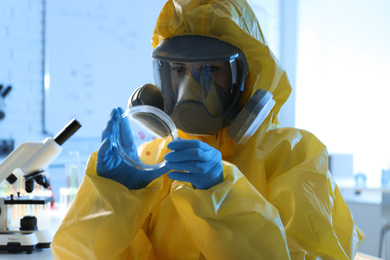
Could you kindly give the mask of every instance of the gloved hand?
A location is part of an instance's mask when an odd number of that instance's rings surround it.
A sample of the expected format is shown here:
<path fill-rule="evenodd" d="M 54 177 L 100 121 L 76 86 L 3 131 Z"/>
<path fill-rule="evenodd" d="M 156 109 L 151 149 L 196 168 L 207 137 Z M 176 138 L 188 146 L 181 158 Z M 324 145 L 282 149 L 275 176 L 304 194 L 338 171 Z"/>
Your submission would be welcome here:
<path fill-rule="evenodd" d="M 198 140 L 177 140 L 169 143 L 168 148 L 173 151 L 165 155 L 166 167 L 174 171 L 168 173 L 168 177 L 173 180 L 190 182 L 195 189 L 207 189 L 212 187 L 217 184 L 221 183 L 223 180 L 223 175 L 222 156 L 220 152 L 214 148 L 203 142 Z M 188 172 L 181 172 L 186 171 Z"/>
<path fill-rule="evenodd" d="M 118 153 L 112 143 L 114 127 L 116 123 L 124 112 L 120 107 L 112 110 L 110 119 L 102 133 L 102 142 L 97 155 L 97 175 L 113 180 L 122 184 L 129 189 L 137 189 L 144 188 L 152 181 L 168 171 L 169 170 L 165 167 L 156 170 L 146 171 L 140 170 L 131 166 L 124 161 L 123 160 Z M 127 120 L 120 120 L 120 131 L 121 143 L 124 149 L 128 151 L 132 159 L 139 161 L 138 154 L 132 138 L 130 127 Z"/>

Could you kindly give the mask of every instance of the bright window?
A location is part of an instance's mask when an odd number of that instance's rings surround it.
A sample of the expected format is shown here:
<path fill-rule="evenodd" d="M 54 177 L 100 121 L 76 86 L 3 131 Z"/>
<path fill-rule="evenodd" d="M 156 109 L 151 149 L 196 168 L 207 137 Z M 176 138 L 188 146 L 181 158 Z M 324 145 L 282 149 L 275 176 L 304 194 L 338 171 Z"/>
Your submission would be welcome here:
<path fill-rule="evenodd" d="M 296 126 L 311 131 L 322 141 L 326 144 L 330 153 L 354 153 L 354 173 L 361 171 L 367 175 L 369 183 L 380 184 L 381 168 L 389 168 L 390 156 L 390 47 L 390 17 L 387 12 L 390 8 L 390 1 L 386 0 L 367 1 L 363 0 L 301 0 L 299 4 L 298 21 L 299 38 L 296 99 Z"/>

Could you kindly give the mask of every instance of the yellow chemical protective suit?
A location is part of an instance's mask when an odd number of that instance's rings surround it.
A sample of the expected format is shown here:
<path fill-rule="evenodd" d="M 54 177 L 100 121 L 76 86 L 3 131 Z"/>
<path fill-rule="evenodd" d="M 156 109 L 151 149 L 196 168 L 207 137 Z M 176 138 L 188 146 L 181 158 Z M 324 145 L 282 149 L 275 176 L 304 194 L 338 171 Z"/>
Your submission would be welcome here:
<path fill-rule="evenodd" d="M 277 114 L 289 95 L 291 90 L 286 74 L 268 47 L 254 13 L 244 0 L 170 0 L 165 5 L 159 16 L 152 40 L 154 48 L 165 38 L 188 34 L 211 36 L 235 45 L 243 51 L 246 56 L 249 68 L 249 76 L 241 102 L 242 107 L 256 89 L 263 89 L 273 93 L 276 104 L 266 120 L 246 145 L 235 145 L 224 129 L 214 136 L 193 137 L 180 132 L 180 138 L 197 138 L 222 151 L 224 181 L 208 190 L 194 190 L 190 184 L 171 180 L 165 175 L 155 180 L 144 189 L 129 190 L 124 186 L 111 180 L 96 176 L 96 153 L 92 154 L 88 162 L 86 175 L 76 196 L 52 243 L 53 256 L 57 259 L 249 259 L 314 259 L 319 256 L 328 259 L 353 259 L 359 245 L 364 238 L 364 234 L 356 227 L 351 214 L 328 170 L 328 160 L 327 149 L 317 138 L 307 131 L 291 128 L 277 128 Z"/>

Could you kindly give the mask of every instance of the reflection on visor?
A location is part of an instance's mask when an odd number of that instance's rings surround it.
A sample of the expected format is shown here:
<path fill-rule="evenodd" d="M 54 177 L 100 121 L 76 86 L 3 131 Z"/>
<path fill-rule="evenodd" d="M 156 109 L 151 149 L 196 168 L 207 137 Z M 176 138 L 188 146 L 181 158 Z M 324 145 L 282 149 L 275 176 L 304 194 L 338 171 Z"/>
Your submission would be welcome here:
<path fill-rule="evenodd" d="M 177 98 L 176 102 L 178 103 L 186 101 L 195 101 L 203 104 L 211 116 L 222 116 L 228 104 L 231 90 L 232 81 L 230 65 L 228 61 L 221 61 L 223 62 L 203 63 L 170 63 L 171 73 L 171 80 L 172 88 L 176 90 Z"/>
<path fill-rule="evenodd" d="M 198 102 L 203 104 L 209 113 L 213 116 L 222 116 L 228 104 L 228 98 L 225 92 L 216 84 L 214 80 L 207 80 L 201 77 L 199 81 L 192 77 L 191 75 L 187 74 L 180 81 L 177 86 L 177 103 L 188 101 L 193 101 Z"/>
<path fill-rule="evenodd" d="M 229 61 L 218 61 L 220 62 L 202 63 L 170 63 L 171 71 L 171 79 L 174 86 L 177 85 L 176 83 L 182 79 L 186 74 L 192 77 L 205 87 L 208 93 L 211 81 L 215 81 L 216 84 L 221 87 L 224 92 L 228 95 L 230 93 L 232 85 L 232 74 L 230 65 Z"/>

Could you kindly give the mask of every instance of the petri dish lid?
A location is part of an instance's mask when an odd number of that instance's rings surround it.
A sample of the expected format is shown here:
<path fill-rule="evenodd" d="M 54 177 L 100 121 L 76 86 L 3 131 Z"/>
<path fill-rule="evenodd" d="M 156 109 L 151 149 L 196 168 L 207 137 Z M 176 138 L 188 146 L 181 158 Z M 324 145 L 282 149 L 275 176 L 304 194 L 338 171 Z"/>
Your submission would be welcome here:
<path fill-rule="evenodd" d="M 166 163 L 164 156 L 169 150 L 167 146 L 169 142 L 178 138 L 177 128 L 171 118 L 162 110 L 152 106 L 146 105 L 138 105 L 140 106 L 129 107 L 118 120 L 114 128 L 113 141 L 113 145 L 123 160 L 130 165 L 138 169 L 146 171 L 151 170 L 155 170 L 164 167 Z"/>

